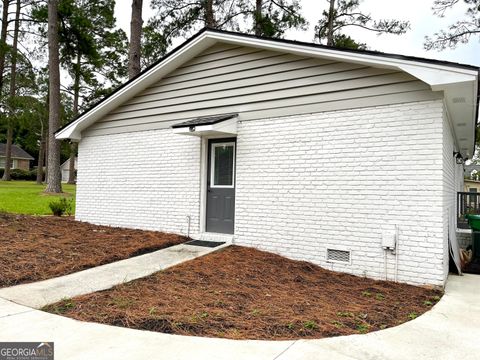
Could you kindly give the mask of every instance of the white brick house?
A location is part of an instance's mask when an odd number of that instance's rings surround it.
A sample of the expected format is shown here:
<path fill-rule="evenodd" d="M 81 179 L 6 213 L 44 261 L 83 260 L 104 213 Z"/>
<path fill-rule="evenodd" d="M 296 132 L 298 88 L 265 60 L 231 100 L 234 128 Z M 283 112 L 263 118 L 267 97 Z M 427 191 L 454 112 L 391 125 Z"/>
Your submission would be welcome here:
<path fill-rule="evenodd" d="M 448 273 L 450 248 L 456 259 L 458 251 L 455 229 L 455 198 L 463 183 L 462 165 L 456 163 L 455 156 L 472 157 L 477 107 L 478 67 L 373 52 L 340 50 L 323 46 L 279 40 L 271 40 L 225 32 L 204 30 L 59 131 L 56 138 L 79 141 L 76 219 L 99 224 L 168 231 L 205 239 L 221 239 L 278 253 L 291 258 L 307 260 L 331 269 L 376 278 L 384 278 L 417 284 L 443 285 Z M 395 239 L 395 252 L 381 247 Z"/>

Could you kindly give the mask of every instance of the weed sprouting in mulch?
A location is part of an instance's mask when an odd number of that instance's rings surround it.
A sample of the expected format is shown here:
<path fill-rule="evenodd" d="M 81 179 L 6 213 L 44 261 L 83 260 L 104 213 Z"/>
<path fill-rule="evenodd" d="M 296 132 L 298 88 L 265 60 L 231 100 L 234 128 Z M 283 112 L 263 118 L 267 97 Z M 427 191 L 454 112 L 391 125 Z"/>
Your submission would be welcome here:
<path fill-rule="evenodd" d="M 44 310 L 81 320 L 174 334 L 241 339 L 282 339 L 315 338 L 353 334 L 360 334 L 390 327 L 408 321 L 430 309 L 440 298 L 442 292 L 409 285 L 374 280 L 330 271 L 306 262 L 290 260 L 280 256 L 249 248 L 232 246 L 225 249 L 179 265 L 148 277 L 120 285 L 108 290 L 65 300 L 68 306 L 61 302 L 47 306 Z"/>
<path fill-rule="evenodd" d="M 0 213 L 0 287 L 12 286 L 19 284 L 42 280 L 75 272 L 89 268 L 154 251 L 184 242 L 187 238 L 177 235 L 158 232 L 127 229 L 93 225 L 88 223 L 75 221 L 71 218 L 26 216 Z"/>

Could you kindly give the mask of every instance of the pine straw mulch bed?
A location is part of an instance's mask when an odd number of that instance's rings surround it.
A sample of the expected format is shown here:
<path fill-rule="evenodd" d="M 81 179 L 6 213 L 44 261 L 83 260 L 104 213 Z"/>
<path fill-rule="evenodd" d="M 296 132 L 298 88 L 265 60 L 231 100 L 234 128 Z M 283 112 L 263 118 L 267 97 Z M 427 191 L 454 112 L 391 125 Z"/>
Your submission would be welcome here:
<path fill-rule="evenodd" d="M 143 254 L 184 242 L 188 239 L 178 235 L 149 231 L 136 230 L 93 225 L 88 223 L 75 221 L 71 218 L 26 216 L 0 213 L 0 287 L 4 287 L 47 279 L 68 274 L 89 268 Z"/>
<path fill-rule="evenodd" d="M 174 334 L 241 339 L 283 339 L 316 338 L 363 333 L 398 325 L 414 318 L 429 310 L 441 297 L 441 291 L 390 282 L 378 281 L 330 271 L 306 262 L 290 260 L 280 256 L 249 248 L 233 246 L 179 265 L 145 278 L 122 284 L 111 289 L 69 299 L 47 306 L 43 310 L 80 320 Z"/>

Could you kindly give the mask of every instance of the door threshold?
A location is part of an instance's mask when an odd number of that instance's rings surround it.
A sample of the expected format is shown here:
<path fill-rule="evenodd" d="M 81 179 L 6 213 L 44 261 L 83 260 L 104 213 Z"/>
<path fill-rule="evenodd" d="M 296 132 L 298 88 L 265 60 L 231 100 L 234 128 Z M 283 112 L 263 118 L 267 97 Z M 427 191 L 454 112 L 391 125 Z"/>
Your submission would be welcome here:
<path fill-rule="evenodd" d="M 197 240 L 193 240 L 188 242 L 187 241 L 186 245 L 197 246 L 210 248 L 214 248 L 222 245 L 226 243 L 224 242 L 215 241 Z"/>
<path fill-rule="evenodd" d="M 217 242 L 232 243 L 234 235 L 232 234 L 217 233 L 209 232 L 202 232 L 204 233 L 200 233 L 197 240 L 207 241 L 212 242 Z"/>

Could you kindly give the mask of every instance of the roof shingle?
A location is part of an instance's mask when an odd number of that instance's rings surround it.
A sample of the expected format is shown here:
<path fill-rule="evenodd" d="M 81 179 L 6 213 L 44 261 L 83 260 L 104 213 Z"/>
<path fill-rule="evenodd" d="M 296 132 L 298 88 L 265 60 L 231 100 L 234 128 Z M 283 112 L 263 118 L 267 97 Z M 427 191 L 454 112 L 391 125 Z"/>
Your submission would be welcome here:
<path fill-rule="evenodd" d="M 12 158 L 26 159 L 30 160 L 34 160 L 34 158 L 24 150 L 18 146 L 16 145 L 12 145 Z M 0 157 L 4 157 L 6 153 L 6 144 L 2 143 L 0 143 Z"/>

